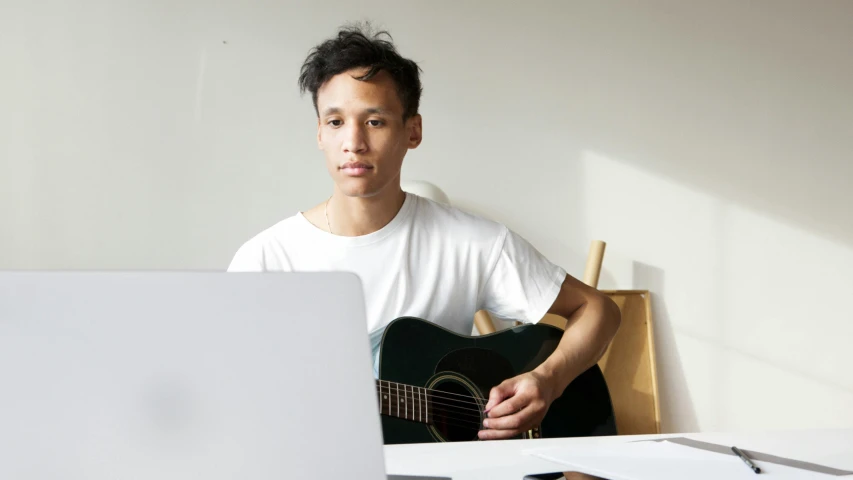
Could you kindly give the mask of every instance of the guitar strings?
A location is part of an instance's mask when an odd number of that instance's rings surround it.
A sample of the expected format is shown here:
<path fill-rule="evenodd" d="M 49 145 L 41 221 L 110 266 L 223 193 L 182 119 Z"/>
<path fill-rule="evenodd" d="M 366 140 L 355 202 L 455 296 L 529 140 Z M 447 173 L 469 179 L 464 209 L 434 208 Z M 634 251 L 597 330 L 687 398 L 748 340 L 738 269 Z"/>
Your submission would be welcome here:
<path fill-rule="evenodd" d="M 427 403 L 427 415 L 435 416 L 443 416 L 446 418 L 453 418 L 480 426 L 483 419 L 479 409 L 472 409 L 453 404 L 432 401 L 430 398 Z M 408 420 L 408 413 L 412 412 L 412 420 L 414 420 L 416 415 L 420 418 L 423 408 L 415 408 L 415 403 L 410 402 L 402 405 L 403 411 Z M 396 402 L 392 405 L 382 402 L 379 409 L 387 409 L 390 415 L 400 417 L 394 413 Z M 378 393 L 385 394 L 385 390 L 380 389 Z"/>
<path fill-rule="evenodd" d="M 433 424 L 433 426 L 440 430 L 439 427 L 443 426 L 454 427 L 479 431 L 483 429 L 482 425 L 478 424 L 468 421 L 460 420 L 462 421 L 454 421 L 454 419 L 444 419 L 439 425 Z"/>
<path fill-rule="evenodd" d="M 429 397 L 424 397 L 424 400 L 428 400 L 428 405 L 440 405 L 452 407 L 458 410 L 463 410 L 471 412 L 478 412 L 475 414 L 468 414 L 471 416 L 481 417 L 482 411 L 478 408 L 471 408 L 464 406 L 459 406 L 458 404 L 464 405 L 474 403 L 472 402 L 465 402 L 451 398 L 449 401 L 457 403 L 447 403 L 433 400 L 436 398 L 431 396 Z M 396 395 L 396 392 L 385 390 L 380 388 L 378 393 L 391 395 L 392 397 Z M 410 402 L 405 405 L 414 405 L 417 403 Z M 405 396 L 403 400 L 407 400 L 411 397 Z M 417 402 L 418 403 L 422 402 L 419 398 Z M 440 397 L 439 400 L 447 400 Z M 399 399 L 400 395 L 397 395 L 397 399 Z"/>
<path fill-rule="evenodd" d="M 431 413 L 430 418 L 430 422 L 417 422 L 423 424 L 429 424 L 435 426 L 445 424 L 447 425 L 480 430 L 484 428 L 480 422 L 452 416 L 445 414 L 441 414 L 434 416 Z M 390 416 L 404 420 L 415 421 L 412 419 L 408 419 L 401 417 L 397 417 L 394 415 Z"/>
<path fill-rule="evenodd" d="M 480 426 L 483 418 L 480 409 L 473 409 L 458 405 L 466 403 L 453 400 L 456 404 L 437 401 L 429 398 L 426 404 L 428 416 L 431 411 L 433 416 L 440 412 L 449 417 L 463 419 L 476 419 L 470 421 Z M 416 403 L 409 402 L 402 405 L 404 414 L 407 415 L 411 411 L 413 415 L 413 421 L 415 413 L 420 414 L 422 409 L 415 407 Z M 390 406 L 381 399 L 380 409 L 387 408 L 389 413 L 393 415 L 397 402 Z M 378 392 L 384 396 L 387 392 L 394 398 L 394 393 L 385 391 L 381 387 Z M 399 400 L 399 395 L 396 400 Z"/>
<path fill-rule="evenodd" d="M 428 423 L 434 426 L 441 424 L 465 428 L 470 428 L 478 430 L 484 429 L 479 416 L 473 416 L 469 414 L 456 415 L 457 412 L 444 408 L 434 408 L 430 410 L 430 417 L 432 421 Z M 387 415 L 406 420 L 415 421 L 415 413 L 408 409 L 406 413 L 413 413 L 412 418 L 398 416 L 393 414 L 393 408 Z M 384 412 L 387 406 L 380 407 L 380 412 Z M 427 423 L 420 420 L 419 423 Z M 477 419 L 472 421 L 472 417 Z M 441 421 L 436 422 L 437 418 Z"/>
<path fill-rule="evenodd" d="M 407 389 L 411 390 L 416 388 L 422 391 L 431 393 L 435 396 L 442 396 L 446 398 L 449 396 L 459 397 L 466 400 L 471 399 L 479 400 L 486 404 L 489 399 L 466 394 L 461 394 L 439 390 L 413 386 L 389 381 L 379 380 L 376 385 L 381 385 L 382 381 L 390 388 L 394 388 L 394 384 L 403 387 L 404 391 Z M 477 403 L 476 401 L 470 403 Z"/>
<path fill-rule="evenodd" d="M 479 419 L 476 421 L 452 415 L 454 412 L 440 408 L 438 409 L 430 410 L 430 418 L 434 421 L 428 422 L 434 426 L 442 424 L 452 426 L 479 430 L 485 429 Z M 396 418 L 406 420 L 408 419 L 394 415 L 390 415 Z M 435 419 L 440 419 L 440 421 L 436 423 Z M 426 422 L 418 422 L 422 424 Z M 414 420 L 413 418 L 408 420 Z"/>
<path fill-rule="evenodd" d="M 429 413 L 430 420 L 429 424 L 435 425 L 440 424 L 444 424 L 468 428 L 476 428 L 477 430 L 484 429 L 479 417 L 475 417 L 477 420 L 471 420 L 472 416 L 467 414 L 455 415 L 456 412 L 442 408 L 432 408 Z M 415 416 L 409 418 L 395 415 L 393 409 L 388 414 L 388 415 L 405 420 L 416 420 Z M 388 406 L 380 408 L 380 412 L 384 413 Z M 406 413 L 413 413 L 409 409 Z M 422 421 L 418 423 L 428 423 Z"/>
<path fill-rule="evenodd" d="M 461 399 L 451 398 L 445 396 L 433 394 L 428 395 L 424 394 L 422 398 L 426 399 L 426 398 L 443 400 L 454 403 L 445 403 L 448 405 L 453 405 L 457 404 L 467 406 L 463 408 L 473 411 L 476 411 L 482 413 L 479 402 Z M 377 386 L 380 393 L 387 393 L 390 395 L 396 395 L 398 399 L 403 398 L 404 400 L 420 398 L 416 396 L 410 396 L 410 392 L 406 392 L 402 395 L 394 389 L 386 389 L 386 387 L 381 386 Z M 467 408 L 471 405 L 475 405 L 479 408 Z"/>
<path fill-rule="evenodd" d="M 473 398 L 478 400 L 487 401 L 487 398 L 478 397 L 473 395 L 453 393 L 454 392 L 447 392 L 440 390 L 430 389 L 423 387 L 419 387 L 386 380 L 377 380 L 377 384 L 385 383 L 390 386 L 393 385 L 397 385 L 401 386 L 405 388 L 416 388 L 424 391 L 433 392 L 438 392 L 449 395 L 467 398 Z"/>
<path fill-rule="evenodd" d="M 430 407 L 427 413 L 433 418 L 433 422 L 427 422 L 435 427 L 442 425 L 471 429 L 479 431 L 484 429 L 482 423 L 483 417 L 479 414 L 480 409 L 471 409 L 452 404 L 440 402 L 430 401 L 432 396 L 424 398 L 428 400 L 427 405 Z M 394 414 L 394 405 L 380 404 L 380 412 L 387 408 L 389 415 L 398 418 L 415 421 L 415 417 L 422 418 L 426 418 L 421 416 L 422 410 L 414 407 L 414 403 L 410 402 L 404 405 L 405 418 Z M 391 387 L 377 384 L 378 392 L 383 394 L 387 392 L 392 395 L 397 392 L 391 392 Z M 450 401 L 461 403 L 473 403 L 471 402 L 462 402 L 457 399 L 450 399 Z M 408 418 L 408 413 L 412 413 L 412 419 Z M 465 412 L 470 412 L 472 411 L 479 412 L 475 414 Z M 435 419 L 441 419 L 437 423 Z M 427 423 L 420 420 L 419 423 Z"/>
<path fill-rule="evenodd" d="M 477 425 L 478 428 L 482 427 L 482 413 L 479 402 L 471 399 L 478 399 L 485 402 L 485 398 L 414 386 L 383 380 L 376 380 L 377 392 L 381 394 L 387 394 L 401 398 L 399 390 L 396 386 L 403 386 L 402 398 L 409 399 L 410 394 L 414 400 L 416 392 L 414 388 L 422 391 L 428 406 L 432 406 L 431 412 L 443 414 L 444 422 L 450 425 L 449 419 L 456 419 L 464 424 L 452 423 L 457 426 Z M 413 421 L 415 412 L 414 403 L 410 402 L 404 405 L 405 412 L 409 412 L 408 405 L 412 405 Z M 476 405 L 478 408 L 469 408 L 461 405 Z M 443 403 L 434 399 L 444 400 L 455 403 Z M 394 411 L 394 406 L 389 406 L 389 413 Z M 475 417 L 476 421 L 468 420 Z M 379 408 L 383 408 L 388 405 L 383 405 Z M 478 413 L 465 413 L 472 412 Z"/>

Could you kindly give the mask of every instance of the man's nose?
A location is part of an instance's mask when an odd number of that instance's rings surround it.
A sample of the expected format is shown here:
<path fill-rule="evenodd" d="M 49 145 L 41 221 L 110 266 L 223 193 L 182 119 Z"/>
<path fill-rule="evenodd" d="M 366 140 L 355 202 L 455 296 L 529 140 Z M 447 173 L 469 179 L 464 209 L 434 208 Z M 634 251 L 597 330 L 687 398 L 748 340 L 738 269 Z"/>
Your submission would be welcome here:
<path fill-rule="evenodd" d="M 352 125 L 347 128 L 345 135 L 345 139 L 342 146 L 344 153 L 362 153 L 367 149 L 366 136 L 363 127 L 359 125 Z"/>

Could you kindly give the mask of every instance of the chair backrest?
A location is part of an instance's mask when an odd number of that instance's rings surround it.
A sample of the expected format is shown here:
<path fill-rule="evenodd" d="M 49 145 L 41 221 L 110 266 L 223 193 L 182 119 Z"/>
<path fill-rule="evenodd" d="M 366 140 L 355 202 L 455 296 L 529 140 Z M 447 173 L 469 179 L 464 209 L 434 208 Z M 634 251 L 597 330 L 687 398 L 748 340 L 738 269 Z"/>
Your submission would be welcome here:
<path fill-rule="evenodd" d="M 602 291 L 617 303 L 623 316 L 620 328 L 603 357 L 598 363 L 608 384 L 615 413 L 617 428 L 620 435 L 643 434 L 660 434 L 660 411 L 657 380 L 650 292 L 642 290 L 615 290 Z"/>

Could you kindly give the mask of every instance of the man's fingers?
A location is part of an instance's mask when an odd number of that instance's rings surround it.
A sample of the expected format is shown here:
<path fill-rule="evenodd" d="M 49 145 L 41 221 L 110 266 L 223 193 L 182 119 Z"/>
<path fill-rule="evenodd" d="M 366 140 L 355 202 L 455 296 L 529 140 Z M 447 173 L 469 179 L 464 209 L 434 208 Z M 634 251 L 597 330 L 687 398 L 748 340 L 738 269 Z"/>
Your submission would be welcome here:
<path fill-rule="evenodd" d="M 479 432 L 478 437 L 483 440 L 500 439 L 508 439 L 516 436 L 527 430 L 526 425 L 532 423 L 532 419 L 534 414 L 534 408 L 528 407 L 515 414 L 498 418 L 491 418 L 486 420 L 486 429 Z"/>
<path fill-rule="evenodd" d="M 526 424 L 530 423 L 535 412 L 533 408 L 529 406 L 521 409 L 515 413 L 497 418 L 489 418 L 484 421 L 484 428 L 492 430 L 515 430 L 522 429 Z"/>
<path fill-rule="evenodd" d="M 535 375 L 529 373 L 514 377 L 503 382 L 490 391 L 490 398 L 485 409 L 486 417 L 483 423 L 483 429 L 478 433 L 479 439 L 506 439 L 516 437 L 541 421 L 550 404 L 543 387 L 541 379 Z"/>
<path fill-rule="evenodd" d="M 493 408 L 499 404 L 505 399 L 512 396 L 513 387 L 506 381 L 492 388 L 489 395 L 489 400 L 485 407 L 485 413 L 488 413 Z"/>
<path fill-rule="evenodd" d="M 523 432 L 520 430 L 517 431 L 513 430 L 482 430 L 478 432 L 478 438 L 481 440 L 496 440 L 509 439 L 518 436 Z"/>
<path fill-rule="evenodd" d="M 523 409 L 528 404 L 528 398 L 517 395 L 507 399 L 491 408 L 488 412 L 487 417 L 491 419 L 511 415 Z"/>

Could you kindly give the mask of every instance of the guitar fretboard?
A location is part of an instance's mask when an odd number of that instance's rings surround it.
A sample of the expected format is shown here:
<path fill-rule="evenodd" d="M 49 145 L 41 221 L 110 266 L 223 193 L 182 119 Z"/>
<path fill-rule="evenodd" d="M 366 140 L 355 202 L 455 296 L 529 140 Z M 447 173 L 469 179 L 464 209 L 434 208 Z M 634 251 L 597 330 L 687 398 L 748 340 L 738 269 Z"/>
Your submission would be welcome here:
<path fill-rule="evenodd" d="M 432 401 L 429 391 L 424 388 L 381 380 L 377 380 L 376 384 L 379 404 L 381 414 L 426 424 L 432 423 Z"/>

